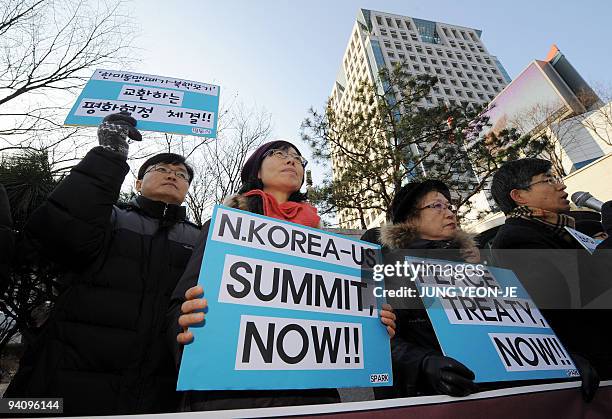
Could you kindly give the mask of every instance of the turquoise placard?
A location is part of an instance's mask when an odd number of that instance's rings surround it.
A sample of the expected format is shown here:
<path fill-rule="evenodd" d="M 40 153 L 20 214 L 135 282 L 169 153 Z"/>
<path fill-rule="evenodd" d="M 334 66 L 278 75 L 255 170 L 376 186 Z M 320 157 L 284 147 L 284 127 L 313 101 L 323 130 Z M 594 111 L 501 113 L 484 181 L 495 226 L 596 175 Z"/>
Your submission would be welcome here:
<path fill-rule="evenodd" d="M 462 362 L 476 374 L 475 382 L 488 382 L 577 377 L 579 374 L 569 354 L 512 270 L 488 266 L 439 260 L 407 257 L 406 261 L 414 266 L 421 265 L 420 273 L 413 275 L 417 288 L 444 354 Z"/>
<path fill-rule="evenodd" d="M 97 69 L 85 86 L 69 113 L 65 121 L 65 125 L 98 126 L 106 115 L 123 111 L 129 112 L 137 121 L 138 130 L 154 131 L 216 138 L 217 131 L 220 86 L 173 78 L 121 71 L 116 71 Z"/>
<path fill-rule="evenodd" d="M 372 280 L 366 269 L 377 262 L 379 246 L 312 228 L 222 206 L 216 206 L 212 217 L 199 279 L 209 305 L 204 326 L 192 328 L 195 340 L 184 347 L 177 390 L 264 389 L 297 389 L 383 386 L 392 384 L 392 375 L 389 337 L 379 318 L 379 308 L 382 300 L 374 297 Z"/>

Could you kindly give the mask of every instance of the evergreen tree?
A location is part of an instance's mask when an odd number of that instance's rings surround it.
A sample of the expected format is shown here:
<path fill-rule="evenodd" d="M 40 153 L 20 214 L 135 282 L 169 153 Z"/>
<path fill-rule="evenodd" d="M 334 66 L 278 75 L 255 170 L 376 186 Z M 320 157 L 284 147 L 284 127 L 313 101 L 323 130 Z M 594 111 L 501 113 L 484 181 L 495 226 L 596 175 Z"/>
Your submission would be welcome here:
<path fill-rule="evenodd" d="M 27 240 L 22 236 L 23 228 L 30 214 L 44 201 L 61 179 L 55 178 L 46 151 L 27 151 L 20 154 L 4 157 L 0 163 L 0 183 L 5 187 L 10 205 L 16 246 L 12 259 L 0 285 L 0 354 L 15 334 L 20 333 L 25 341 L 29 341 L 45 319 L 58 292 L 58 285 L 57 281 L 59 270 L 57 266 L 44 259 L 37 251 L 35 243 Z"/>
<path fill-rule="evenodd" d="M 469 210 L 471 197 L 487 187 L 491 176 L 504 160 L 539 154 L 541 144 L 512 130 L 482 134 L 488 126 L 488 119 L 483 108 L 466 103 L 454 105 L 424 106 L 422 99 L 427 98 L 439 81 L 436 77 L 428 75 L 411 76 L 403 65 L 398 64 L 391 70 L 383 69 L 378 76 L 377 83 L 362 82 L 355 90 L 352 109 L 337 111 L 331 97 L 323 113 L 311 108 L 308 116 L 302 124 L 302 139 L 311 146 L 315 161 L 331 164 L 335 175 L 312 189 L 310 197 L 323 213 L 333 213 L 346 209 L 355 210 L 362 228 L 366 228 L 365 213 L 371 209 L 386 212 L 396 191 L 407 181 L 419 181 L 425 179 L 438 179 L 446 183 L 456 196 L 455 204 L 465 210 Z"/>

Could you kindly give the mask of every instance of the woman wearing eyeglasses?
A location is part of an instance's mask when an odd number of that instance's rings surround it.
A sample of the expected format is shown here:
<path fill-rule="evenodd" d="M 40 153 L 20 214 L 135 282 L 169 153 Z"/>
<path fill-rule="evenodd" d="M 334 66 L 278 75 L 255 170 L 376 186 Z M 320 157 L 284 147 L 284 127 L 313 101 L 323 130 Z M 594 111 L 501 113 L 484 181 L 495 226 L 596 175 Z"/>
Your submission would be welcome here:
<path fill-rule="evenodd" d="M 402 263 L 406 256 L 478 263 L 480 256 L 473 239 L 459 228 L 449 189 L 443 182 L 432 180 L 413 182 L 402 187 L 395 195 L 388 213 L 389 224 L 366 232 L 362 239 L 383 245 L 383 263 L 388 264 Z M 432 394 L 445 394 L 453 396 L 467 396 L 476 390 L 473 372 L 453 358 L 443 356 L 425 309 L 420 299 L 407 297 L 388 299 L 397 316 L 397 335 L 391 342 L 394 378 L 394 386 L 375 388 L 376 398 L 402 397 Z M 389 289 L 415 285 L 408 277 L 385 277 L 385 287 Z"/>
<path fill-rule="evenodd" d="M 304 169 L 307 163 L 295 146 L 285 141 L 273 141 L 260 146 L 251 156 L 242 168 L 241 175 L 242 186 L 237 194 L 225 200 L 225 205 L 247 211 L 316 228 L 320 228 L 320 219 L 315 208 L 306 201 L 306 194 L 299 192 L 304 180 Z M 191 391 L 185 392 L 180 409 L 185 411 L 204 410 L 218 410 L 315 404 L 340 402 L 337 389 L 314 389 L 312 390 L 275 390 Z M 168 315 L 169 326 L 174 342 L 184 345 L 191 343 L 193 335 L 189 327 L 201 324 L 205 315 L 200 311 L 207 307 L 203 288 L 197 285 L 209 225 L 209 221 L 203 228 L 202 240 L 195 250 L 186 270 L 173 295 Z M 381 310 L 381 321 L 387 328 L 389 335 L 393 337 L 395 325 L 395 316 L 391 311 Z"/>

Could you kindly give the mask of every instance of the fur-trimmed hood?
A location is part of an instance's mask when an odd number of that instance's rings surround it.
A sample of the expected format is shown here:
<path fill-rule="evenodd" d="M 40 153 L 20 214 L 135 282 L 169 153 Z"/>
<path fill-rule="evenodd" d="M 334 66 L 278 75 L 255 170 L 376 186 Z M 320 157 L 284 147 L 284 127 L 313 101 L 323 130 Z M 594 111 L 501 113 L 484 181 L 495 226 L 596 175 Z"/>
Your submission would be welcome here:
<path fill-rule="evenodd" d="M 235 194 L 227 197 L 223 200 L 222 205 L 246 211 L 248 211 L 248 207 L 247 198 L 240 194 Z"/>
<path fill-rule="evenodd" d="M 380 227 L 380 232 L 379 241 L 381 245 L 391 249 L 404 249 L 411 248 L 413 243 L 419 239 L 414 227 L 406 223 L 401 223 L 399 224 L 391 224 Z M 468 249 L 477 247 L 476 243 L 474 239 L 474 234 L 468 233 L 462 230 L 458 229 L 454 237 L 450 241 L 452 245 L 451 247 L 462 249 Z"/>

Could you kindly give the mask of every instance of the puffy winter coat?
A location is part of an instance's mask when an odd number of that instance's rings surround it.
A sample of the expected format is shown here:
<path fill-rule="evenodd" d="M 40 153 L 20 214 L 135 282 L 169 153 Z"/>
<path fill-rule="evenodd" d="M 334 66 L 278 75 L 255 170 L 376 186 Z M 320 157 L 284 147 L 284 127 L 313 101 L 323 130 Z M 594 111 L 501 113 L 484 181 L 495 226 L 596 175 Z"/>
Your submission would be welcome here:
<path fill-rule="evenodd" d="M 419 298 L 387 298 L 387 302 L 394 308 L 397 319 L 396 335 L 391 341 L 391 347 L 394 383 L 392 387 L 378 387 L 373 390 L 377 399 L 404 397 L 431 394 L 435 394 L 421 375 L 421 366 L 426 356 L 434 354 L 443 355 L 425 308 Z M 457 261 L 462 261 L 461 249 L 469 249 L 475 247 L 475 243 L 471 235 L 459 230 L 452 240 L 421 240 L 414 228 L 408 223 L 386 225 L 366 231 L 361 239 L 382 245 L 383 263 L 393 265 L 397 262 L 402 262 L 406 256 Z M 385 281 L 385 289 L 399 289 L 404 286 L 416 286 L 405 278 L 387 277 Z"/>
<path fill-rule="evenodd" d="M 164 339 L 164 319 L 170 296 L 190 257 L 201 229 L 185 220 L 185 208 L 139 197 L 123 208 L 115 206 L 128 166 L 124 158 L 100 146 L 90 151 L 32 216 L 26 227 L 26 234 L 38 244 L 39 248 L 65 267 L 68 273 L 63 277 L 64 288 L 38 339 L 28 348 L 20 363 L 20 369 L 4 396 L 17 397 L 63 397 L 65 415 L 122 414 L 174 411 L 176 407 L 176 372 L 171 352 Z"/>

